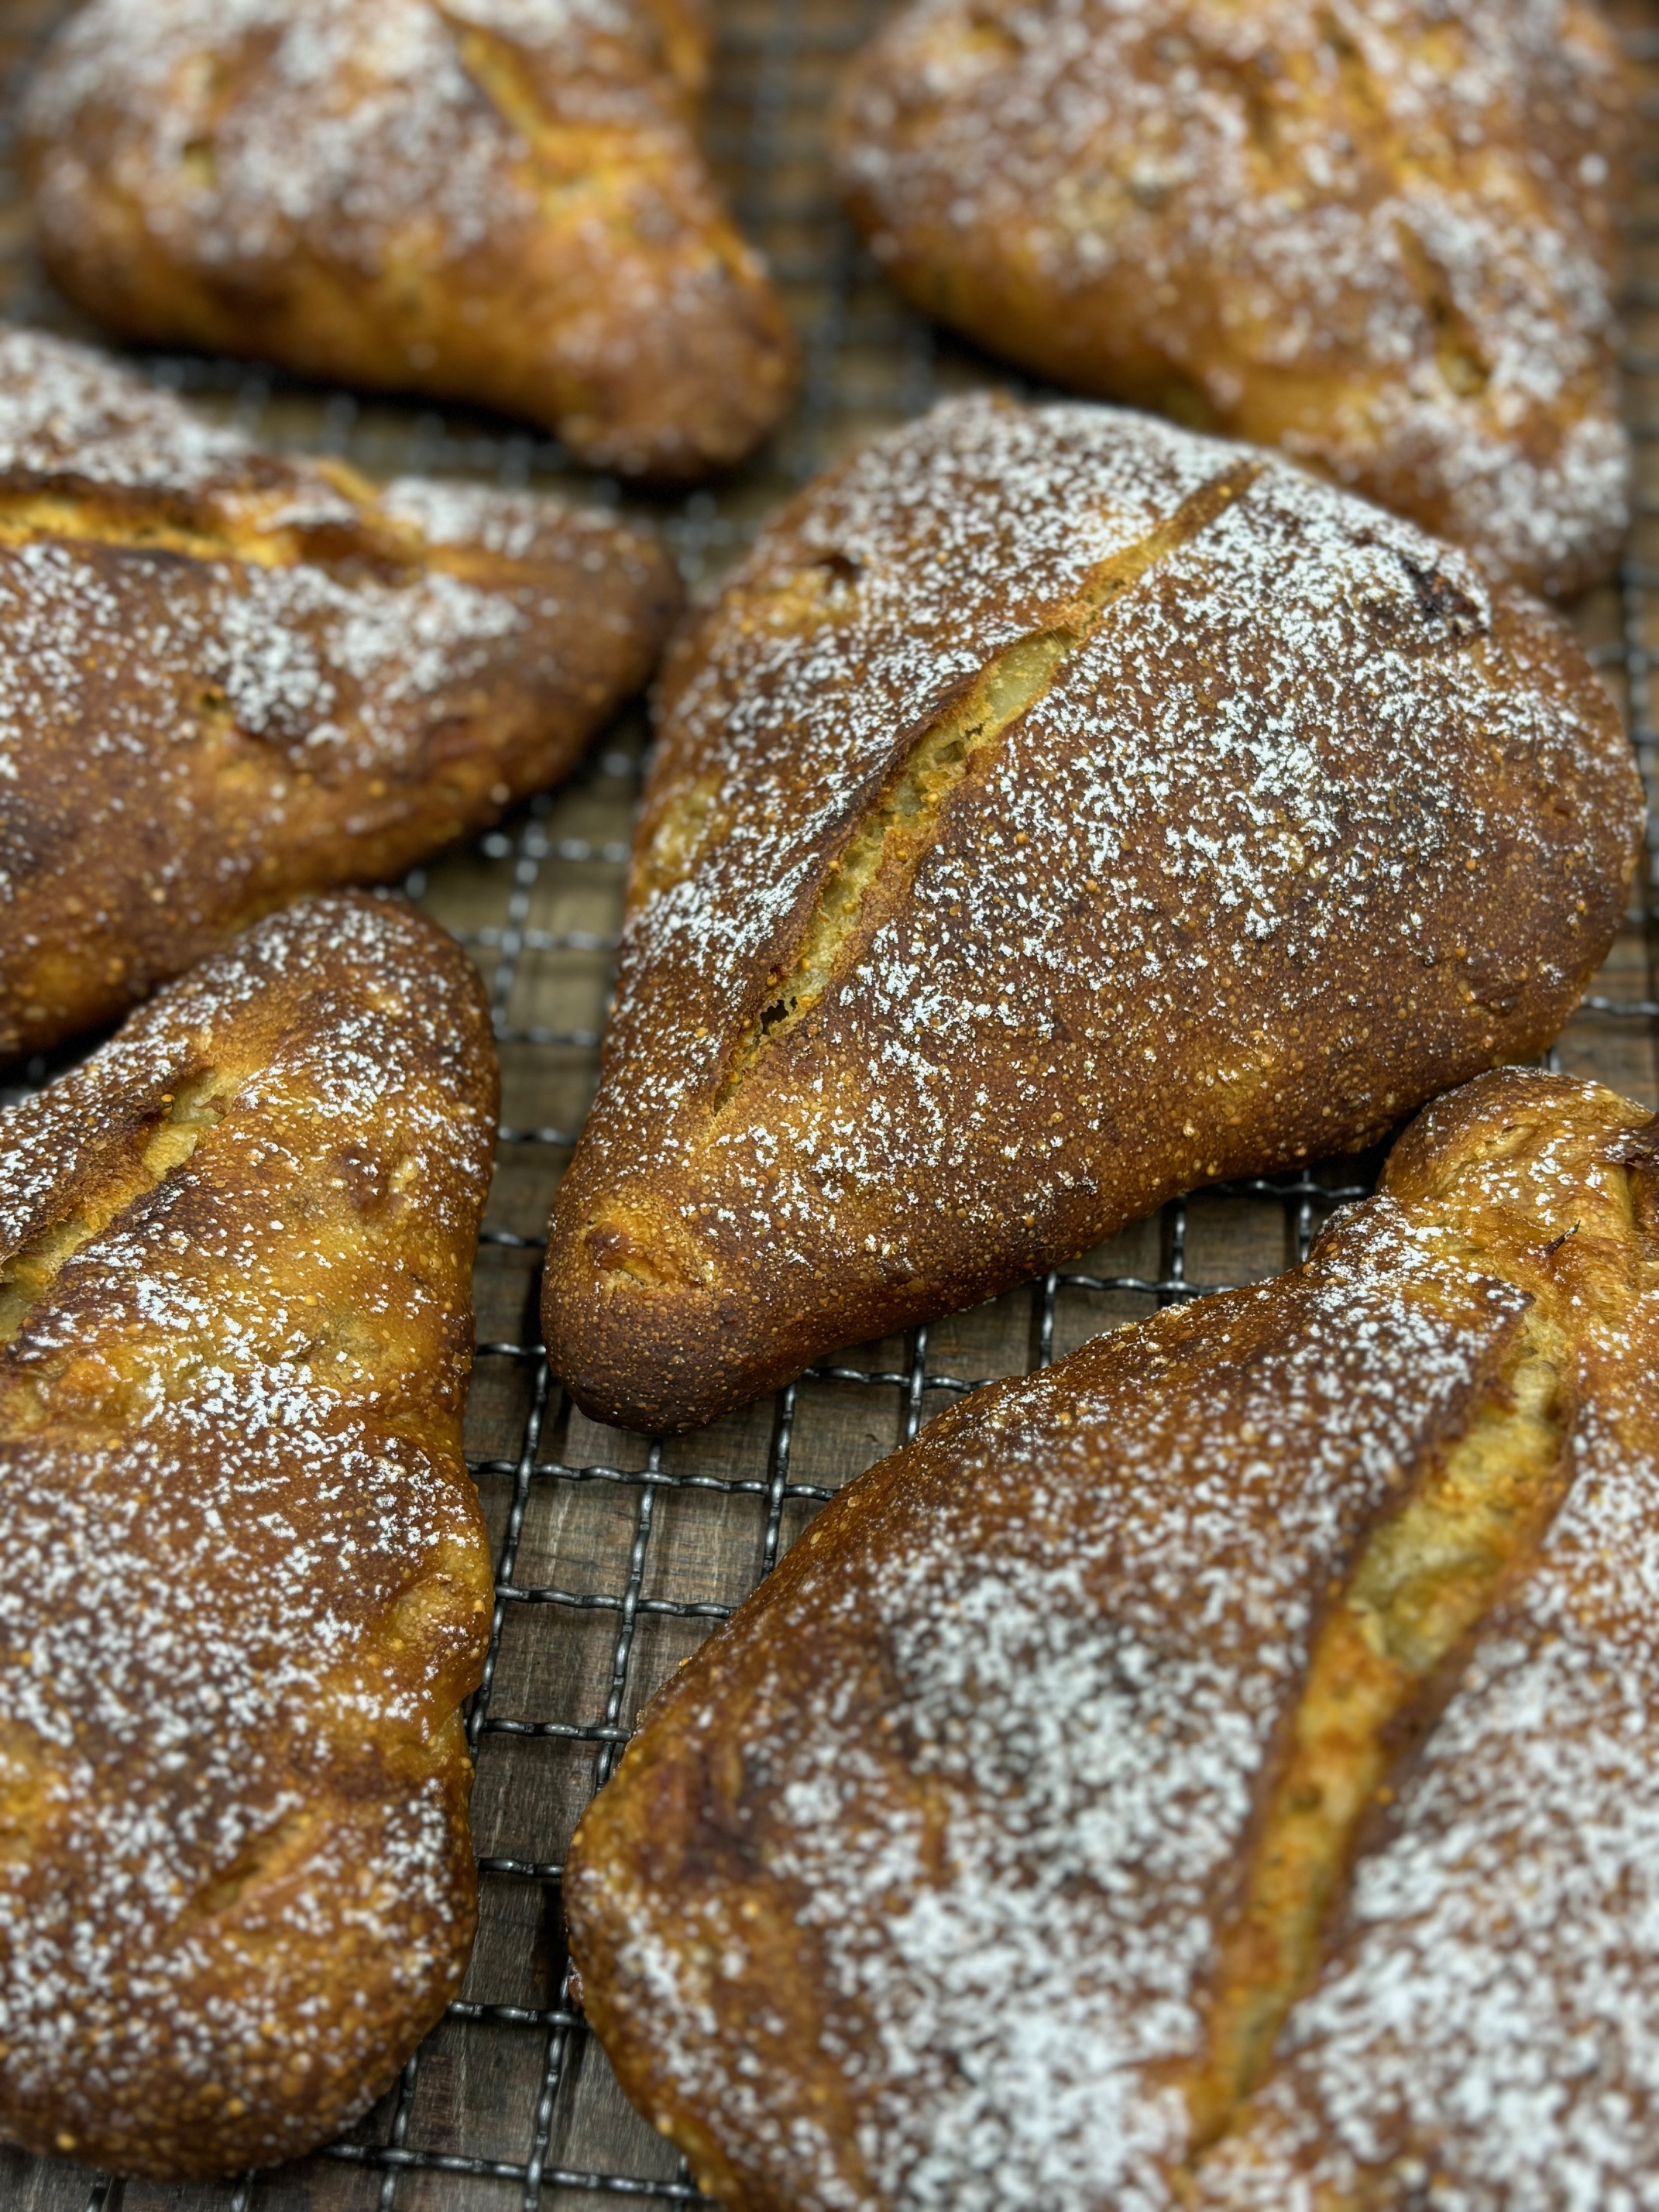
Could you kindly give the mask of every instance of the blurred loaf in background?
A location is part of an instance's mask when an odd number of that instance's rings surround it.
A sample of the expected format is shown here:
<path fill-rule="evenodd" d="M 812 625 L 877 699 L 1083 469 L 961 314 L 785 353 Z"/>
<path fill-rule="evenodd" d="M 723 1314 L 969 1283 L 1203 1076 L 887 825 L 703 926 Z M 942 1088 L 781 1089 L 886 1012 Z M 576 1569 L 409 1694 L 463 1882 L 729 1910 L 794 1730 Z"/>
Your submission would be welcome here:
<path fill-rule="evenodd" d="M 913 302 L 1000 355 L 1077 390 L 1160 409 L 1192 425 L 1270 444 L 1474 551 L 1496 577 L 1566 594 L 1609 574 L 1627 526 L 1628 442 L 1619 416 L 1615 303 L 1634 97 L 1615 36 L 1589 0 L 915 0 L 858 58 L 842 89 L 835 133 L 847 203 L 884 270 Z"/>
<path fill-rule="evenodd" d="M 26 106 L 24 155 L 46 269 L 69 296 L 125 339 L 260 357 L 316 378 L 478 403 L 544 424 L 585 462 L 627 473 L 686 479 L 738 462 L 771 430 L 794 389 L 795 346 L 761 263 L 732 228 L 694 134 L 709 42 L 702 13 L 684 0 L 91 0 L 59 33 L 37 70 Z"/>

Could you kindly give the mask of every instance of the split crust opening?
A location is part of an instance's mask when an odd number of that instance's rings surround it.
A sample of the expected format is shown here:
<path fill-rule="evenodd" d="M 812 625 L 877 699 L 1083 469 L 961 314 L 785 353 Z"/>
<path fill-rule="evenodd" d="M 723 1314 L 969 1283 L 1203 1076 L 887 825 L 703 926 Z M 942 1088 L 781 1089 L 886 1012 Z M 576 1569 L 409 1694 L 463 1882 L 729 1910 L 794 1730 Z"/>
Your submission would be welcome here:
<path fill-rule="evenodd" d="M 1154 567 L 1203 532 L 1249 491 L 1265 465 L 1254 459 L 1237 462 L 1193 493 L 1155 530 L 1097 564 L 1049 626 L 1018 639 L 982 665 L 945 712 L 927 726 L 902 757 L 882 794 L 854 825 L 829 867 L 817 902 L 783 972 L 773 979 L 767 1005 L 739 1040 L 714 1105 L 716 1115 L 732 1105 L 767 1053 L 800 1024 L 860 957 L 883 911 L 904 895 L 927 848 L 937 837 L 945 808 L 972 769 L 1050 689 L 1063 666 L 1096 632 L 1110 608 Z M 583 1225 L 584 1243 L 602 1279 L 654 1290 L 707 1284 L 707 1261 L 691 1235 L 654 1212 L 614 1200 Z M 703 778 L 675 796 L 657 824 L 636 878 L 636 896 L 656 896 L 691 876 L 723 827 L 716 785 Z M 856 589 L 858 570 L 843 555 L 821 563 L 837 602 Z"/>
<path fill-rule="evenodd" d="M 93 1191 L 84 1204 L 27 1238 L 0 1266 L 0 1346 L 10 1345 L 20 1334 L 31 1311 L 46 1297 L 66 1263 L 131 1205 L 159 1186 L 189 1161 L 204 1136 L 220 1120 L 231 1079 L 221 1071 L 208 1070 L 186 1079 L 161 1101 L 164 1109 L 122 1172 L 106 1163 L 95 1163 L 86 1178 Z"/>
<path fill-rule="evenodd" d="M 237 562 L 267 569 L 307 565 L 371 572 L 391 582 L 406 581 L 422 569 L 428 549 L 417 532 L 380 514 L 373 487 L 340 463 L 311 463 L 333 491 L 358 507 L 353 519 L 296 520 L 297 487 L 290 482 L 267 488 L 240 487 L 156 508 L 124 501 L 118 495 L 72 489 L 0 490 L 0 546 L 25 544 L 46 538 L 217 563 Z"/>
<path fill-rule="evenodd" d="M 1203 485 L 1149 535 L 1097 563 L 1050 627 L 1020 638 L 986 663 L 949 709 L 916 738 L 881 797 L 852 830 L 833 862 L 787 969 L 778 976 L 768 1003 L 738 1044 L 715 1110 L 729 1103 L 769 1049 L 791 1032 L 854 964 L 871 932 L 878 895 L 884 906 L 904 895 L 925 849 L 936 839 L 945 805 L 972 769 L 1050 690 L 1064 665 L 1092 637 L 1112 605 L 1159 563 L 1209 528 L 1253 486 L 1264 464 L 1244 460 Z M 711 798 L 693 790 L 687 803 L 702 817 L 695 830 L 670 817 L 659 831 L 658 846 L 694 862 L 712 811 Z"/>
<path fill-rule="evenodd" d="M 468 77 L 526 149 L 548 216 L 555 219 L 574 219 L 581 202 L 592 202 L 603 189 L 605 168 L 620 171 L 640 154 L 638 127 L 591 123 L 579 129 L 561 124 L 544 111 L 524 57 L 506 39 L 454 18 L 441 7 L 439 10 L 454 42 L 457 58 Z"/>
<path fill-rule="evenodd" d="M 1181 2076 L 1196 2159 L 1228 2132 L 1268 2069 L 1277 2037 L 1293 2006 L 1312 1986 L 1322 1961 L 1322 1946 L 1353 1864 L 1393 1796 L 1391 1783 L 1432 1724 L 1471 1640 L 1498 1599 L 1534 1556 L 1569 1487 L 1563 1398 L 1571 1347 L 1536 1290 L 1496 1384 L 1462 1436 L 1431 1463 L 1410 1494 L 1370 1533 L 1345 1587 L 1333 1589 L 1252 1847 L 1240 1905 L 1218 1936 L 1203 2057 Z"/>

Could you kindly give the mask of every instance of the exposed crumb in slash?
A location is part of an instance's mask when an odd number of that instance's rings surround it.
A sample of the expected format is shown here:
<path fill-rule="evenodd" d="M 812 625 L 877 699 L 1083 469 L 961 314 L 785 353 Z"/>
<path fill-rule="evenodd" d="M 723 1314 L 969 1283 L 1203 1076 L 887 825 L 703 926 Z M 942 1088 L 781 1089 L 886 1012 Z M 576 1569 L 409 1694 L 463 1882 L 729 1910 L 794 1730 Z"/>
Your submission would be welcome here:
<path fill-rule="evenodd" d="M 837 856 L 836 868 L 775 999 L 738 1049 L 726 1092 L 728 1098 L 763 1048 L 781 1039 L 836 981 L 843 954 L 858 947 L 859 927 L 869 893 L 880 876 L 891 897 L 902 869 L 914 866 L 939 831 L 942 810 L 978 756 L 988 754 L 1013 723 L 1038 706 L 1066 661 L 1088 641 L 1115 601 L 1150 570 L 1214 523 L 1254 481 L 1261 464 L 1239 460 L 1183 501 L 1172 517 L 1139 542 L 1114 552 L 1080 580 L 1076 594 L 1050 628 L 1018 639 L 980 669 L 963 698 L 921 734 L 901 761 L 899 774 Z"/>
<path fill-rule="evenodd" d="M 526 494 L 402 478 L 380 489 L 342 464 L 263 453 L 109 359 L 63 340 L 0 325 L 0 1054 L 39 1047 L 115 1014 L 284 898 L 338 883 L 392 877 L 567 771 L 587 737 L 644 678 L 678 593 L 668 557 L 650 532 Z"/>
<path fill-rule="evenodd" d="M 92 669 L 128 678 L 108 686 L 109 711 L 91 741 L 94 753 L 124 746 L 152 752 L 156 708 L 144 670 L 185 660 L 200 678 L 204 712 L 225 708 L 246 732 L 316 760 L 407 775 L 421 764 L 428 717 L 409 709 L 463 696 L 506 638 L 528 630 L 527 613 L 510 595 L 417 568 L 422 514 L 436 518 L 451 544 L 473 519 L 514 558 L 531 551 L 555 511 L 524 497 L 404 482 L 390 489 L 386 510 L 411 526 L 406 545 L 368 544 L 382 573 L 362 560 L 362 510 L 316 470 L 264 461 L 239 435 L 214 428 L 89 350 L 19 329 L 0 330 L 0 537 L 10 506 L 38 500 L 42 485 L 60 492 L 51 516 L 63 535 L 0 545 L 0 599 L 8 650 L 0 658 L 0 776 L 15 781 L 24 771 L 31 733 L 75 715 Z M 78 524 L 76 501 L 143 492 L 202 507 L 185 525 L 210 557 L 187 567 L 160 559 L 140 577 L 148 605 L 135 611 L 131 572 L 100 549 L 123 538 L 121 516 L 90 507 Z M 279 544 L 290 532 L 349 533 L 351 573 L 340 577 L 325 560 L 266 562 L 231 534 L 238 509 L 257 499 L 262 532 Z M 143 526 L 129 526 L 142 559 Z"/>

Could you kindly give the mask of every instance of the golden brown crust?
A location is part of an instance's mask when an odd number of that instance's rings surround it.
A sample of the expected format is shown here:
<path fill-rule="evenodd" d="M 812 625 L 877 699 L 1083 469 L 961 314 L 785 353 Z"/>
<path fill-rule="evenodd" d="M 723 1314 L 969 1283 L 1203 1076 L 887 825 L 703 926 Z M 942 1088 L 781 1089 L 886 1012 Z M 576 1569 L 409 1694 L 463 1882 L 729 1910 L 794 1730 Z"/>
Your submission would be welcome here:
<path fill-rule="evenodd" d="M 458 1707 L 481 1673 L 492 1604 L 489 1549 L 459 1429 L 471 1356 L 471 1266 L 493 1156 L 497 1082 L 486 1001 L 471 965 L 449 938 L 402 902 L 353 893 L 301 902 L 163 993 L 87 1063 L 4 1115 L 0 1203 L 0 2134 L 40 2152 L 149 2174 L 199 2174 L 276 2161 L 333 2135 L 382 2089 L 459 1986 L 476 1922 L 476 1877 L 465 1821 L 471 1771 Z"/>
<path fill-rule="evenodd" d="M 1397 1147 L 1378 1198 L 1338 1215 L 1304 1267 L 1099 1338 L 1054 1369 L 983 1389 L 841 1493 L 763 1587 L 659 1693 L 571 1846 L 565 1893 L 584 2003 L 628 2092 L 732 2212 L 1106 2212 L 1112 2207 L 1350 2212 L 1383 2206 L 1608 2203 L 1659 2154 L 1653 1743 L 1659 1700 L 1650 1598 L 1659 1553 L 1659 1174 L 1646 1110 L 1575 1079 L 1504 1069 L 1431 1108 Z M 1233 2041 L 1240 1974 L 1267 1998 L 1254 2050 Z M 1285 2012 L 1284 2062 L 1250 2100 Z M 1359 1853 L 1346 1926 L 1328 1916 Z M 1287 1863 L 1313 1899 L 1275 1888 Z"/>
<path fill-rule="evenodd" d="M 125 337 L 264 357 L 318 377 L 478 402 L 544 423 L 586 462 L 632 473 L 682 479 L 736 463 L 772 429 L 794 387 L 796 348 L 763 268 L 727 217 L 692 131 L 708 45 L 701 9 L 668 0 L 91 0 L 48 50 L 29 97 L 25 149 L 46 266 L 64 291 Z"/>
<path fill-rule="evenodd" d="M 851 70 L 836 131 L 850 208 L 890 276 L 914 301 L 994 349 L 1081 391 L 1161 408 L 1199 426 L 1276 446 L 1478 553 L 1498 576 L 1557 592 L 1578 589 L 1610 572 L 1627 523 L 1628 444 L 1620 421 L 1616 352 L 1617 220 L 1626 197 L 1633 101 L 1614 36 L 1588 0 L 1261 0 L 1248 8 L 1199 0 L 921 0 L 883 30 Z"/>
<path fill-rule="evenodd" d="M 599 1092 L 554 1211 L 544 1317 L 555 1366 L 590 1412 L 641 1429 L 696 1424 L 788 1377 L 819 1354 L 973 1303 L 1077 1253 L 1182 1188 L 1373 1142 L 1425 1097 L 1492 1063 L 1538 1051 L 1562 1024 L 1618 927 L 1639 821 L 1640 790 L 1615 711 L 1561 624 L 1419 532 L 1266 456 L 1081 404 L 1034 410 L 980 399 L 951 405 L 866 449 L 788 508 L 670 659 Z"/>
<path fill-rule="evenodd" d="M 0 332 L 0 1055 L 35 1048 L 117 1013 L 296 893 L 395 874 L 568 772 L 592 732 L 644 680 L 678 599 L 672 562 L 651 534 L 543 499 L 406 478 L 379 491 L 342 466 L 264 456 L 88 350 L 17 330 Z"/>

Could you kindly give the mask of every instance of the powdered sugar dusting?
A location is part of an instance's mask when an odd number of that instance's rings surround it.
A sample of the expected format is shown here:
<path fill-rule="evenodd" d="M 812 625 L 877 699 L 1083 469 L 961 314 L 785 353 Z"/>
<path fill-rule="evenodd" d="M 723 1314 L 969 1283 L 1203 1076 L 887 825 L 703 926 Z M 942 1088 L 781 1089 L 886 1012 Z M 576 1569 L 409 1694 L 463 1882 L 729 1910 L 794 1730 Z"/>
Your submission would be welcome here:
<path fill-rule="evenodd" d="M 642 678 L 676 595 L 668 559 L 649 532 L 534 495 L 400 479 L 381 494 L 345 469 L 270 456 L 198 421 L 181 402 L 88 349 L 0 326 L 0 908 L 11 916 L 0 963 L 0 1053 L 37 1045 L 115 1012 L 284 896 L 336 882 L 395 873 L 565 772 L 592 732 Z"/>
<path fill-rule="evenodd" d="M 1656 1598 L 1659 1598 L 1659 1265 L 1651 1230 L 1655 1124 L 1593 1084 L 1506 1069 L 1431 1107 L 1394 1155 L 1380 1197 L 1339 1214 L 1304 1269 L 1102 1337 L 1052 1370 L 985 1391 L 856 1484 L 659 1699 L 576 1840 L 567 1888 L 587 2000 L 635 2094 L 696 2157 L 710 2142 L 756 2199 L 839 2212 L 1206 2208 L 1297 2212 L 1354 2204 L 1548 2212 L 1646 2205 L 1655 2160 Z M 1500 1598 L 1450 1705 L 1401 1789 L 1391 1835 L 1365 1834 L 1347 1928 L 1322 1986 L 1291 2011 L 1278 2072 L 1216 2150 L 1191 2141 L 1180 2074 L 1202 2051 L 1218 1935 L 1241 1898 L 1268 1759 L 1302 1693 L 1313 1635 L 1372 1528 L 1501 1395 L 1500 1368 L 1534 1300 L 1559 1360 L 1571 1488 L 1553 1528 Z"/>
<path fill-rule="evenodd" d="M 478 1666 L 488 1627 L 489 1553 L 458 1446 L 470 1348 L 467 1272 L 491 1166 L 494 1106 L 487 1021 L 462 957 L 405 908 L 354 896 L 297 906 L 162 996 L 82 1068 L 3 1115 L 0 1243 L 8 1255 L 94 1192 L 131 1128 L 161 1119 L 189 1083 L 217 1073 L 216 1119 L 192 1154 L 72 1255 L 0 1360 L 0 1536 L 9 1568 L 0 1595 L 1 1774 L 13 1823 L 0 1867 L 0 2107 L 9 2135 L 139 2160 L 265 2161 L 300 2148 L 366 2104 L 453 1983 L 471 1935 L 470 1871 L 456 1745 L 434 1735 Z"/>
<path fill-rule="evenodd" d="M 71 342 L 13 325 L 0 325 L 0 478 L 84 483 L 126 489 L 201 492 L 227 473 L 240 472 L 250 455 L 247 442 L 234 432 L 207 423 L 175 400 L 115 368 L 106 357 Z"/>
<path fill-rule="evenodd" d="M 621 1855 L 579 1851 L 571 1902 L 580 1957 L 584 1923 L 600 1919 L 619 1962 L 608 2001 L 650 1993 L 635 2022 L 668 2081 L 664 2102 L 705 2118 L 737 2166 L 802 2209 L 886 2205 L 981 2212 L 1018 2203 L 1062 2212 L 1171 2203 L 1167 2176 L 1187 2152 L 1187 2115 L 1168 2069 L 1199 2051 L 1215 1922 L 1232 1893 L 1267 1751 L 1297 1689 L 1328 1583 L 1346 1571 L 1364 1525 L 1468 1409 L 1525 1301 L 1381 1201 L 1333 1236 L 1303 1276 L 1216 1298 L 1089 1346 L 1054 1371 L 998 1388 L 867 1479 L 857 1530 L 806 1553 L 782 1595 L 763 1595 L 655 1710 L 617 1790 L 647 1788 L 657 1760 L 708 1762 L 707 1792 L 740 1771 L 741 1794 L 702 1817 L 739 1841 L 739 1874 L 700 1881 L 696 1856 L 660 1897 Z M 786 2062 L 747 2077 L 731 2026 L 776 1966 L 747 1932 L 780 1912 L 798 1919 L 815 1994 L 780 1993 L 796 2035 Z M 803 2039 L 848 2101 L 817 2127 Z M 738 1726 L 741 1765 L 723 1748 Z"/>
<path fill-rule="evenodd" d="M 568 555 L 571 539 L 588 533 L 593 543 L 578 554 L 588 573 L 598 573 L 629 547 L 626 534 L 611 515 L 599 510 L 568 508 L 541 495 L 449 480 L 399 477 L 385 485 L 380 504 L 386 514 L 413 525 L 430 545 L 475 544 L 509 560 L 526 561 L 545 550 L 556 528 L 561 552 Z M 599 620 L 611 611 L 599 610 Z"/>
<path fill-rule="evenodd" d="M 87 716 L 89 668 L 96 672 L 99 710 L 86 744 L 91 758 L 124 752 L 144 758 L 164 783 L 170 766 L 166 739 L 188 745 L 221 700 L 243 733 L 278 745 L 299 763 L 333 760 L 340 770 L 414 775 L 422 768 L 429 730 L 492 663 L 498 643 L 530 626 L 513 599 L 439 573 L 397 585 L 367 577 L 343 583 L 315 565 L 272 568 L 228 561 L 190 565 L 64 540 L 0 547 L 0 612 L 7 647 L 0 660 L 0 778 L 21 784 L 38 734 Z M 80 815 L 94 836 L 100 807 L 94 790 Z M 195 766 L 187 753 L 176 764 L 186 776 Z M 266 832 L 281 823 L 280 801 Z"/>
<path fill-rule="evenodd" d="M 1659 2112 L 1659 1804 L 1651 1752 L 1659 1717 L 1659 1262 L 1644 1258 L 1621 1311 L 1577 1300 L 1583 1334 L 1571 1451 L 1576 1480 L 1534 1573 L 1489 1622 L 1467 1677 L 1401 1792 L 1389 1837 L 1358 1869 L 1346 1927 L 1320 1987 L 1291 2015 L 1280 2069 L 1209 2177 L 1203 2203 L 1284 2212 L 1327 2200 L 1419 2203 L 1446 2212 L 1501 2204 L 1520 2212 L 1640 2208 L 1656 2203 L 1655 2117 Z M 1533 1206 L 1553 1163 L 1543 1160 L 1531 1191 L 1516 1174 L 1506 1196 Z"/>
<path fill-rule="evenodd" d="M 872 447 L 806 495 L 764 537 L 665 679 L 663 735 L 645 817 L 641 895 L 627 922 L 604 1079 L 556 1216 L 573 1230 L 610 1195 L 663 1188 L 736 1301 L 753 1295 L 769 1318 L 847 1284 L 846 1311 L 824 1313 L 823 1349 L 855 1335 L 881 1286 L 948 1275 L 953 1306 L 1076 1252 L 1176 1188 L 1331 1148 L 1385 1126 L 1430 1090 L 1554 1032 L 1615 924 L 1640 797 L 1619 721 L 1565 631 L 1419 532 L 1267 457 L 1248 490 L 1121 596 L 943 810 L 900 899 L 872 922 L 811 1018 L 769 1047 L 723 1099 L 738 1041 L 755 1031 L 839 853 L 928 726 L 992 657 L 1060 620 L 1091 572 L 1239 463 L 1239 449 L 1114 410 L 1075 404 L 1028 410 L 977 398 L 950 405 Z M 703 825 L 683 864 L 652 877 L 653 842 L 680 814 Z M 1139 1131 L 1160 1132 L 1153 1172 Z"/>
<path fill-rule="evenodd" d="M 644 0 L 92 0 L 61 26 L 34 71 L 24 105 L 22 152 L 46 267 L 70 297 L 130 337 L 275 360 L 312 377 L 483 404 L 544 424 L 586 461 L 635 473 L 689 478 L 740 459 L 774 424 L 794 382 L 794 343 L 759 261 L 734 230 L 692 129 L 709 39 L 700 6 Z"/>

